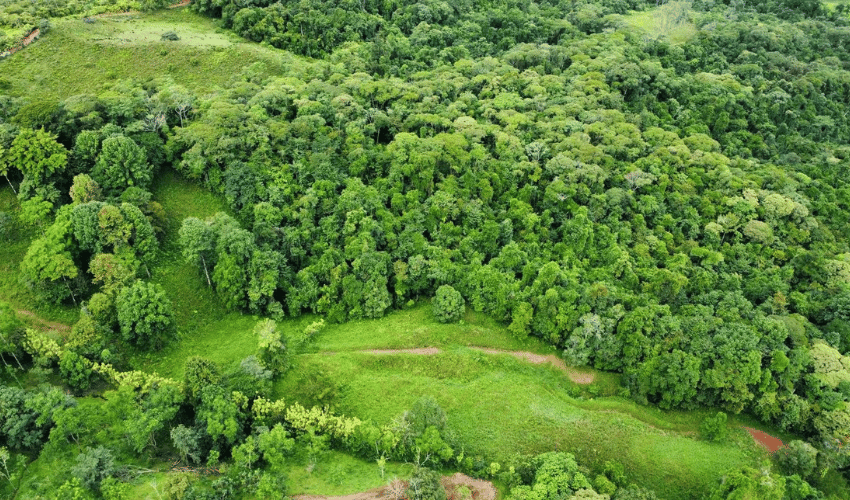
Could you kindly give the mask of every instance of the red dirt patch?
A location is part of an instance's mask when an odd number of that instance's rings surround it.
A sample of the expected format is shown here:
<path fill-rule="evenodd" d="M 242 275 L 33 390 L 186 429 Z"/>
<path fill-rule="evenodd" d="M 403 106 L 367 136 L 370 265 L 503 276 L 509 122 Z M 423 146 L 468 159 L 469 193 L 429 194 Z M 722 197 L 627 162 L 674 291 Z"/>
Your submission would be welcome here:
<path fill-rule="evenodd" d="M 748 427 L 744 427 L 758 443 L 765 447 L 770 453 L 773 453 L 784 446 L 784 443 L 779 439 L 759 430 Z"/>
<path fill-rule="evenodd" d="M 456 496 L 457 488 L 461 486 L 465 486 L 469 488 L 471 493 L 471 498 L 475 500 L 495 500 L 497 492 L 492 482 L 488 481 L 474 479 L 461 473 L 457 473 L 451 476 L 442 476 L 441 483 L 446 490 L 449 499 L 459 498 Z M 340 496 L 308 495 L 304 494 L 291 496 L 293 500 L 391 500 L 392 497 L 389 491 L 389 486 L 385 486 L 361 492 Z M 403 483 L 406 488 L 406 482 L 401 482 Z"/>

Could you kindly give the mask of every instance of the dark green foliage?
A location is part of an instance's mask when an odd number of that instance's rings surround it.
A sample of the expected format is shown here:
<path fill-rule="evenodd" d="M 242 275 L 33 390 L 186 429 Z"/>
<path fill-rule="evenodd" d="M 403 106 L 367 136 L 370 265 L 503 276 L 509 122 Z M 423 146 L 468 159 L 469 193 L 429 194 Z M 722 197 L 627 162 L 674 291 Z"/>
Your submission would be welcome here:
<path fill-rule="evenodd" d="M 59 364 L 60 372 L 64 381 L 76 392 L 80 392 L 85 390 L 89 387 L 91 375 L 91 362 L 82 356 L 69 350 L 62 353 Z"/>
<path fill-rule="evenodd" d="M 111 476 L 117 472 L 114 455 L 109 449 L 101 446 L 94 448 L 88 448 L 77 456 L 75 465 L 70 469 L 71 474 L 80 481 L 81 485 L 88 489 L 98 491 L 102 481 L 106 478 Z"/>
<path fill-rule="evenodd" d="M 788 476 L 796 474 L 805 479 L 810 478 L 814 472 L 817 466 L 817 456 L 818 452 L 813 446 L 803 441 L 795 440 L 788 443 L 783 447 L 773 453 L 772 457 L 778 468 L 781 473 Z"/>
<path fill-rule="evenodd" d="M 75 401 L 57 388 L 45 387 L 32 392 L 17 388 L 0 385 L 0 442 L 14 450 L 36 450 L 41 447 L 50 429 L 53 425 L 53 417 L 56 410 L 67 408 L 74 405 Z"/>
<path fill-rule="evenodd" d="M 144 150 L 128 137 L 119 135 L 106 138 L 102 143 L 102 147 L 91 174 L 92 178 L 97 181 L 106 196 L 117 196 L 127 188 L 133 186 L 147 189 L 152 179 L 152 168 L 148 161 Z"/>
<path fill-rule="evenodd" d="M 163 41 L 179 41 L 180 39 L 178 35 L 173 31 L 168 31 L 164 33 L 163 33 L 161 37 L 162 42 Z"/>
<path fill-rule="evenodd" d="M 458 321 L 463 315 L 465 308 L 465 302 L 461 294 L 452 287 L 448 285 L 443 285 L 437 289 L 436 293 L 433 299 L 433 312 L 438 321 L 445 323 L 450 323 Z"/>
<path fill-rule="evenodd" d="M 440 476 L 437 472 L 424 467 L 417 467 L 412 476 L 408 484 L 407 496 L 412 500 L 446 500 L 446 492 L 440 481 Z"/>
<path fill-rule="evenodd" d="M 703 421 L 700 427 L 700 434 L 703 439 L 715 442 L 724 440 L 727 434 L 727 416 L 724 412 L 719 412 L 715 415 L 706 417 Z"/>
<path fill-rule="evenodd" d="M 147 283 L 139 280 L 132 285 L 123 289 L 118 295 L 115 302 L 122 338 L 126 341 L 143 349 L 158 349 L 175 336 L 175 326 L 170 302 L 159 284 Z"/>
<path fill-rule="evenodd" d="M 213 362 L 205 358 L 197 356 L 193 356 L 187 359 L 184 370 L 184 380 L 187 390 L 189 396 L 193 398 L 200 398 L 203 388 L 210 385 L 218 385 L 221 381 L 221 377 L 217 365 Z"/>

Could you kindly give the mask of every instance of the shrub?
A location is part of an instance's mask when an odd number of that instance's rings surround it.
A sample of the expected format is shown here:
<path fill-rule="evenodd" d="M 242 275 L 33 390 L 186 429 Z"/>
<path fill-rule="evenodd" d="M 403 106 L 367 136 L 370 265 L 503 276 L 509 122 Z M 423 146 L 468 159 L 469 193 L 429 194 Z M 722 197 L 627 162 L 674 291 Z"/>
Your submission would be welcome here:
<path fill-rule="evenodd" d="M 162 42 L 163 41 L 179 41 L 180 39 L 178 35 L 173 31 L 168 31 L 164 33 L 163 33 L 161 37 Z"/>
<path fill-rule="evenodd" d="M 174 336 L 175 328 L 170 299 L 169 301 L 160 285 L 137 281 L 132 285 L 125 288 L 118 294 L 116 301 L 117 314 L 123 339 L 141 348 L 159 348 L 169 339 Z"/>
<path fill-rule="evenodd" d="M 448 323 L 455 322 L 461 319 L 465 309 L 465 303 L 461 294 L 452 287 L 448 285 L 443 285 L 437 289 L 433 302 L 433 312 L 438 321 L 442 323 Z"/>
<path fill-rule="evenodd" d="M 447 496 L 445 490 L 440 482 L 440 477 L 438 473 L 429 469 L 420 466 L 414 473 L 408 484 L 407 497 L 411 500 L 446 500 Z"/>
<path fill-rule="evenodd" d="M 77 456 L 76 463 L 71 469 L 72 475 L 78 479 L 82 486 L 94 490 L 99 489 L 101 483 L 104 479 L 113 475 L 117 470 L 114 461 L 114 457 L 111 451 L 104 447 L 98 447 L 96 448 L 87 448 L 86 451 Z"/>
<path fill-rule="evenodd" d="M 817 456 L 818 452 L 814 447 L 807 443 L 799 440 L 793 440 L 784 447 L 776 451 L 773 455 L 773 459 L 781 473 L 785 475 L 789 475 L 797 474 L 805 479 L 811 476 L 817 465 Z"/>
<path fill-rule="evenodd" d="M 714 416 L 705 417 L 700 427 L 700 432 L 703 438 L 709 441 L 716 442 L 722 441 L 726 437 L 727 431 L 727 415 L 723 412 L 719 412 Z"/>
<path fill-rule="evenodd" d="M 83 391 L 89 387 L 91 374 L 91 362 L 82 356 L 70 350 L 66 350 L 61 354 L 59 366 L 61 375 L 64 381 L 73 389 L 78 392 Z"/>

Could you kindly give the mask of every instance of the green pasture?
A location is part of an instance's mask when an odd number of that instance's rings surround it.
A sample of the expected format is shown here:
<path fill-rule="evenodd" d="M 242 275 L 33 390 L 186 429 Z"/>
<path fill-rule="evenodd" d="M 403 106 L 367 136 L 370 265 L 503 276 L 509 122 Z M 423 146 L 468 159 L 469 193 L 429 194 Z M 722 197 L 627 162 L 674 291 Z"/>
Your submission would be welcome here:
<path fill-rule="evenodd" d="M 25 97 L 35 100 L 60 100 L 76 94 L 96 94 L 115 81 L 130 78 L 145 80 L 155 77 L 167 77 L 197 93 L 208 92 L 229 81 L 245 67 L 261 61 L 266 74 L 278 74 L 297 57 L 286 52 L 251 43 L 217 27 L 216 22 L 184 9 L 172 9 L 154 13 L 99 18 L 91 25 L 79 19 L 67 19 L 56 21 L 53 28 L 30 46 L 0 62 L 0 76 L 10 84 L 7 94 Z M 175 31 L 180 41 L 160 41 L 161 35 L 167 31 Z"/>
<path fill-rule="evenodd" d="M 408 354 L 378 355 L 352 352 L 331 354 L 321 353 L 299 356 L 289 374 L 275 386 L 277 395 L 289 401 L 302 401 L 308 404 L 329 404 L 339 412 L 382 424 L 390 423 L 422 396 L 433 396 L 447 412 L 449 432 L 464 446 L 467 455 L 480 455 L 496 461 L 504 461 L 515 453 L 538 453 L 555 449 L 574 453 L 581 464 L 599 471 L 604 461 L 613 459 L 623 462 L 630 480 L 653 488 L 665 499 L 699 498 L 710 490 L 719 476 L 732 467 L 760 464 L 767 456 L 733 420 L 731 436 L 724 444 L 709 443 L 695 439 L 696 429 L 707 412 L 676 413 L 669 422 L 659 409 L 642 407 L 622 398 L 583 399 L 580 390 L 561 372 L 548 366 L 535 366 L 509 357 L 482 354 L 463 347 L 458 347 L 436 355 L 425 356 Z"/>

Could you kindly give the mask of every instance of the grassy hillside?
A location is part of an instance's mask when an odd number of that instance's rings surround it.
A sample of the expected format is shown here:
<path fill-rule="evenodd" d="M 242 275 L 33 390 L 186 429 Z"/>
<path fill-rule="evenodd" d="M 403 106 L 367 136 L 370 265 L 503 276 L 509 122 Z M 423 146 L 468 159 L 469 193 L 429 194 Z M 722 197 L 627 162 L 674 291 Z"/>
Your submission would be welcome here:
<path fill-rule="evenodd" d="M 22 51 L 0 62 L 2 77 L 10 83 L 7 93 L 35 100 L 60 100 L 73 95 L 99 92 L 100 88 L 117 80 L 131 78 L 146 80 L 153 77 L 169 77 L 189 89 L 199 93 L 208 92 L 232 79 L 239 69 L 257 62 L 263 63 L 262 72 L 275 75 L 296 56 L 247 42 L 218 28 L 213 20 L 196 15 L 185 9 L 173 9 L 150 14 L 122 15 L 98 18 L 92 25 L 75 18 L 57 21 L 51 31 Z M 172 30 L 180 36 L 180 41 L 161 41 L 161 34 Z"/>

